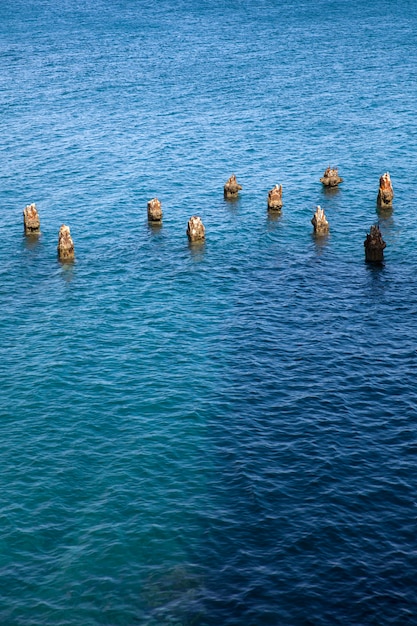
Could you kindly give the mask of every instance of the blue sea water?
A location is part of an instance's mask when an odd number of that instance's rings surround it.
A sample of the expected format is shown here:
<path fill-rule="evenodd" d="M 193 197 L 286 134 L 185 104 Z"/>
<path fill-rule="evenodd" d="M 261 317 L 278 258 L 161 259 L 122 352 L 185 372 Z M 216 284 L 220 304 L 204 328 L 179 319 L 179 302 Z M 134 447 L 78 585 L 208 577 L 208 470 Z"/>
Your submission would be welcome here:
<path fill-rule="evenodd" d="M 0 6 L 1 214 L 0 315 L 0 623 L 6 625 L 235 626 L 417 624 L 417 273 L 416 173 L 417 169 L 417 4 L 410 0 L 346 1 L 186 0 L 3 0 Z M 387 245 L 383 267 L 365 265 L 363 242 L 371 225 L 378 222 Z M 391 173 L 395 195 L 392 214 L 378 216 L 375 203 L 380 174 Z M 60 265 L 55 252 L 60 224 L 69 224 L 77 253 L 74 264 Z M 40 213 L 42 234 L 37 241 L 23 237 L 22 209 L 34 201 Z M 200 214 L 207 230 L 204 246 L 189 246 L 184 230 L 192 214 Z M 310 221 L 317 203 L 324 208 L 331 227 L 328 238 L 314 240 Z M 265 195 L 277 182 L 284 186 L 282 216 L 267 216 Z M 318 181 L 328 164 L 337 166 L 344 181 L 338 190 L 327 194 Z M 147 225 L 146 203 L 157 195 L 165 214 L 160 228 Z M 236 203 L 223 200 L 223 185 L 233 171 L 243 188 Z"/>

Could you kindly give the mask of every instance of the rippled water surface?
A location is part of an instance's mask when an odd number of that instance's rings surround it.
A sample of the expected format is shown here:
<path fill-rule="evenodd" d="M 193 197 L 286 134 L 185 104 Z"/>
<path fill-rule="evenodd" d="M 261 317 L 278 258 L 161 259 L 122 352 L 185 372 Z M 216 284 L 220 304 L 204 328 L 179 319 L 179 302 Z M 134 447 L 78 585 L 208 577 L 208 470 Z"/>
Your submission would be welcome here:
<path fill-rule="evenodd" d="M 417 314 L 416 154 L 417 5 L 407 0 L 306 1 L 135 0 L 5 0 L 0 4 L 1 214 L 0 279 L 0 429 L 0 623 L 7 626 L 132 625 L 161 626 L 400 625 L 417 623 L 417 438 L 416 434 Z M 383 267 L 365 265 L 363 243 L 370 226 L 378 221 L 387 245 Z M 378 216 L 375 203 L 380 174 L 391 173 L 395 194 L 393 212 Z M 55 254 L 60 224 L 69 224 L 77 253 L 74 264 L 60 265 Z M 23 238 L 22 209 L 34 201 L 40 212 L 42 235 L 34 240 Z M 206 244 L 190 247 L 185 233 L 188 217 L 200 214 L 206 228 Z M 280 217 L 266 215 L 266 192 L 277 183 L 283 183 L 284 208 Z M 330 236 L 314 240 L 310 221 L 316 204 L 323 206 L 330 224 Z M 326 194 L 318 180 L 328 165 L 338 166 L 344 182 L 335 192 Z M 165 213 L 161 227 L 148 226 L 145 205 L 157 195 Z M 223 200 L 223 185 L 233 171 L 243 188 L 236 203 Z"/>

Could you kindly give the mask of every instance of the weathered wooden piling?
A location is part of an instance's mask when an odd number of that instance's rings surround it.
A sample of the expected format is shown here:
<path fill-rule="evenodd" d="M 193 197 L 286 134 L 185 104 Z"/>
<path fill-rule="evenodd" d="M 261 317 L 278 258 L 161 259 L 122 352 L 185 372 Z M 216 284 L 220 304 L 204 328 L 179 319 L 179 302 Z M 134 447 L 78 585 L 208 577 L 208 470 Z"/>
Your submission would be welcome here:
<path fill-rule="evenodd" d="M 66 225 L 62 225 L 59 231 L 57 252 L 58 250 L 58 256 L 61 261 L 70 261 L 74 259 L 74 246 L 72 238 L 71 239 L 70 228 Z"/>
<path fill-rule="evenodd" d="M 378 225 L 373 225 L 370 229 L 370 233 L 368 233 L 364 242 L 365 252 L 365 258 L 366 262 L 375 263 L 379 264 L 383 263 L 384 257 L 383 252 L 386 246 L 386 244 L 382 237 L 380 229 Z"/>
<path fill-rule="evenodd" d="M 282 196 L 282 185 L 277 184 L 274 188 L 269 191 L 268 192 L 267 204 L 268 210 L 273 211 L 280 211 L 283 205 Z"/>
<path fill-rule="evenodd" d="M 227 199 L 234 199 L 238 197 L 238 193 L 242 188 L 242 186 L 238 184 L 236 178 L 235 174 L 232 174 L 224 186 L 224 197 Z"/>
<path fill-rule="evenodd" d="M 329 187 L 333 188 L 338 186 L 339 184 L 343 182 L 343 179 L 339 176 L 337 167 L 329 167 L 325 171 L 323 177 L 319 179 L 325 187 Z"/>
<path fill-rule="evenodd" d="M 205 238 L 205 228 L 202 222 L 200 217 L 197 216 L 193 216 L 189 219 L 186 233 L 190 242 L 194 242 L 203 241 Z"/>
<path fill-rule="evenodd" d="M 27 205 L 23 211 L 24 227 L 24 231 L 25 235 L 40 235 L 40 221 L 37 209 L 35 203 Z"/>
<path fill-rule="evenodd" d="M 148 201 L 147 208 L 148 217 L 148 221 L 158 223 L 162 221 L 162 215 L 163 217 L 161 203 L 157 198 L 153 198 L 152 200 Z"/>
<path fill-rule="evenodd" d="M 387 210 L 392 209 L 393 203 L 394 193 L 390 176 L 389 172 L 386 172 L 380 177 L 379 188 L 377 199 L 377 205 L 379 209 L 383 210 Z"/>
<path fill-rule="evenodd" d="M 314 229 L 314 233 L 317 235 L 326 235 L 329 231 L 329 225 L 325 215 L 323 209 L 318 205 L 311 221 L 313 225 Z"/>

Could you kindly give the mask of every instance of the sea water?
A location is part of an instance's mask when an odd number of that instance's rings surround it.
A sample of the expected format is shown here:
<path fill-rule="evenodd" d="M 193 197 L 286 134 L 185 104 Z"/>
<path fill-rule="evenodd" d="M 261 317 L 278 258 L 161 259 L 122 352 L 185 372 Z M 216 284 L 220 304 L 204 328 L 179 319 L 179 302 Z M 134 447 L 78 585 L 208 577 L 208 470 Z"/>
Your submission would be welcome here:
<path fill-rule="evenodd" d="M 417 6 L 410 0 L 330 1 L 224 0 L 3 0 L 0 9 L 1 146 L 0 337 L 0 623 L 5 625 L 236 626 L 417 624 L 417 406 L 416 154 Z M 373 223 L 379 223 L 386 245 L 384 265 L 375 268 L 364 263 L 363 242 Z M 393 213 L 381 215 L 375 211 L 379 177 L 389 170 L 395 193 Z M 76 253 L 74 264 L 59 264 L 56 252 L 58 229 L 64 223 L 70 226 Z M 39 208 L 42 234 L 37 240 L 23 237 L 22 209 L 34 201 Z M 204 245 L 189 246 L 185 231 L 190 215 L 200 215 L 207 230 Z M 330 227 L 329 237 L 314 239 L 310 220 L 318 203 L 324 208 Z M 282 183 L 284 206 L 280 217 L 266 214 L 266 191 Z M 329 194 L 318 181 L 328 165 L 337 166 L 345 182 Z M 151 228 L 146 219 L 146 202 L 156 196 L 162 201 L 163 225 Z M 237 201 L 225 202 L 222 187 L 233 172 L 243 188 Z"/>

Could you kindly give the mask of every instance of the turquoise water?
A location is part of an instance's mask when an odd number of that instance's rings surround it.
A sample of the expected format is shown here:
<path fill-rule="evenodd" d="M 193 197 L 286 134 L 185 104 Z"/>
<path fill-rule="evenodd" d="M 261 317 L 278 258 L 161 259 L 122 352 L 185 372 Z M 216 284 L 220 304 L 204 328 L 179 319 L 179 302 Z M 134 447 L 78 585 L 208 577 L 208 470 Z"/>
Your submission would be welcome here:
<path fill-rule="evenodd" d="M 417 624 L 416 455 L 417 293 L 415 191 L 416 154 L 417 6 L 408 0 L 359 2 L 203 2 L 78 0 L 5 2 L 0 7 L 1 206 L 0 289 L 1 319 L 0 624 L 11 625 L 212 626 Z M 378 221 L 387 244 L 383 268 L 364 264 L 363 242 L 371 225 Z M 391 173 L 395 194 L 393 213 L 381 216 L 375 212 L 379 175 Z M 74 265 L 60 265 L 55 255 L 60 224 L 69 224 L 77 253 Z M 36 241 L 23 238 L 22 209 L 36 201 L 43 235 Z M 189 246 L 185 232 L 189 216 L 200 214 L 207 230 L 204 246 Z M 317 203 L 324 208 L 330 224 L 329 238 L 314 240 L 310 221 Z M 280 218 L 266 215 L 266 194 L 277 182 L 283 185 L 284 208 Z M 344 182 L 334 193 L 325 193 L 319 180 L 328 164 L 338 166 Z M 165 213 L 161 228 L 147 225 L 146 202 L 157 195 Z M 224 202 L 223 185 L 233 171 L 243 188 L 238 202 Z"/>

